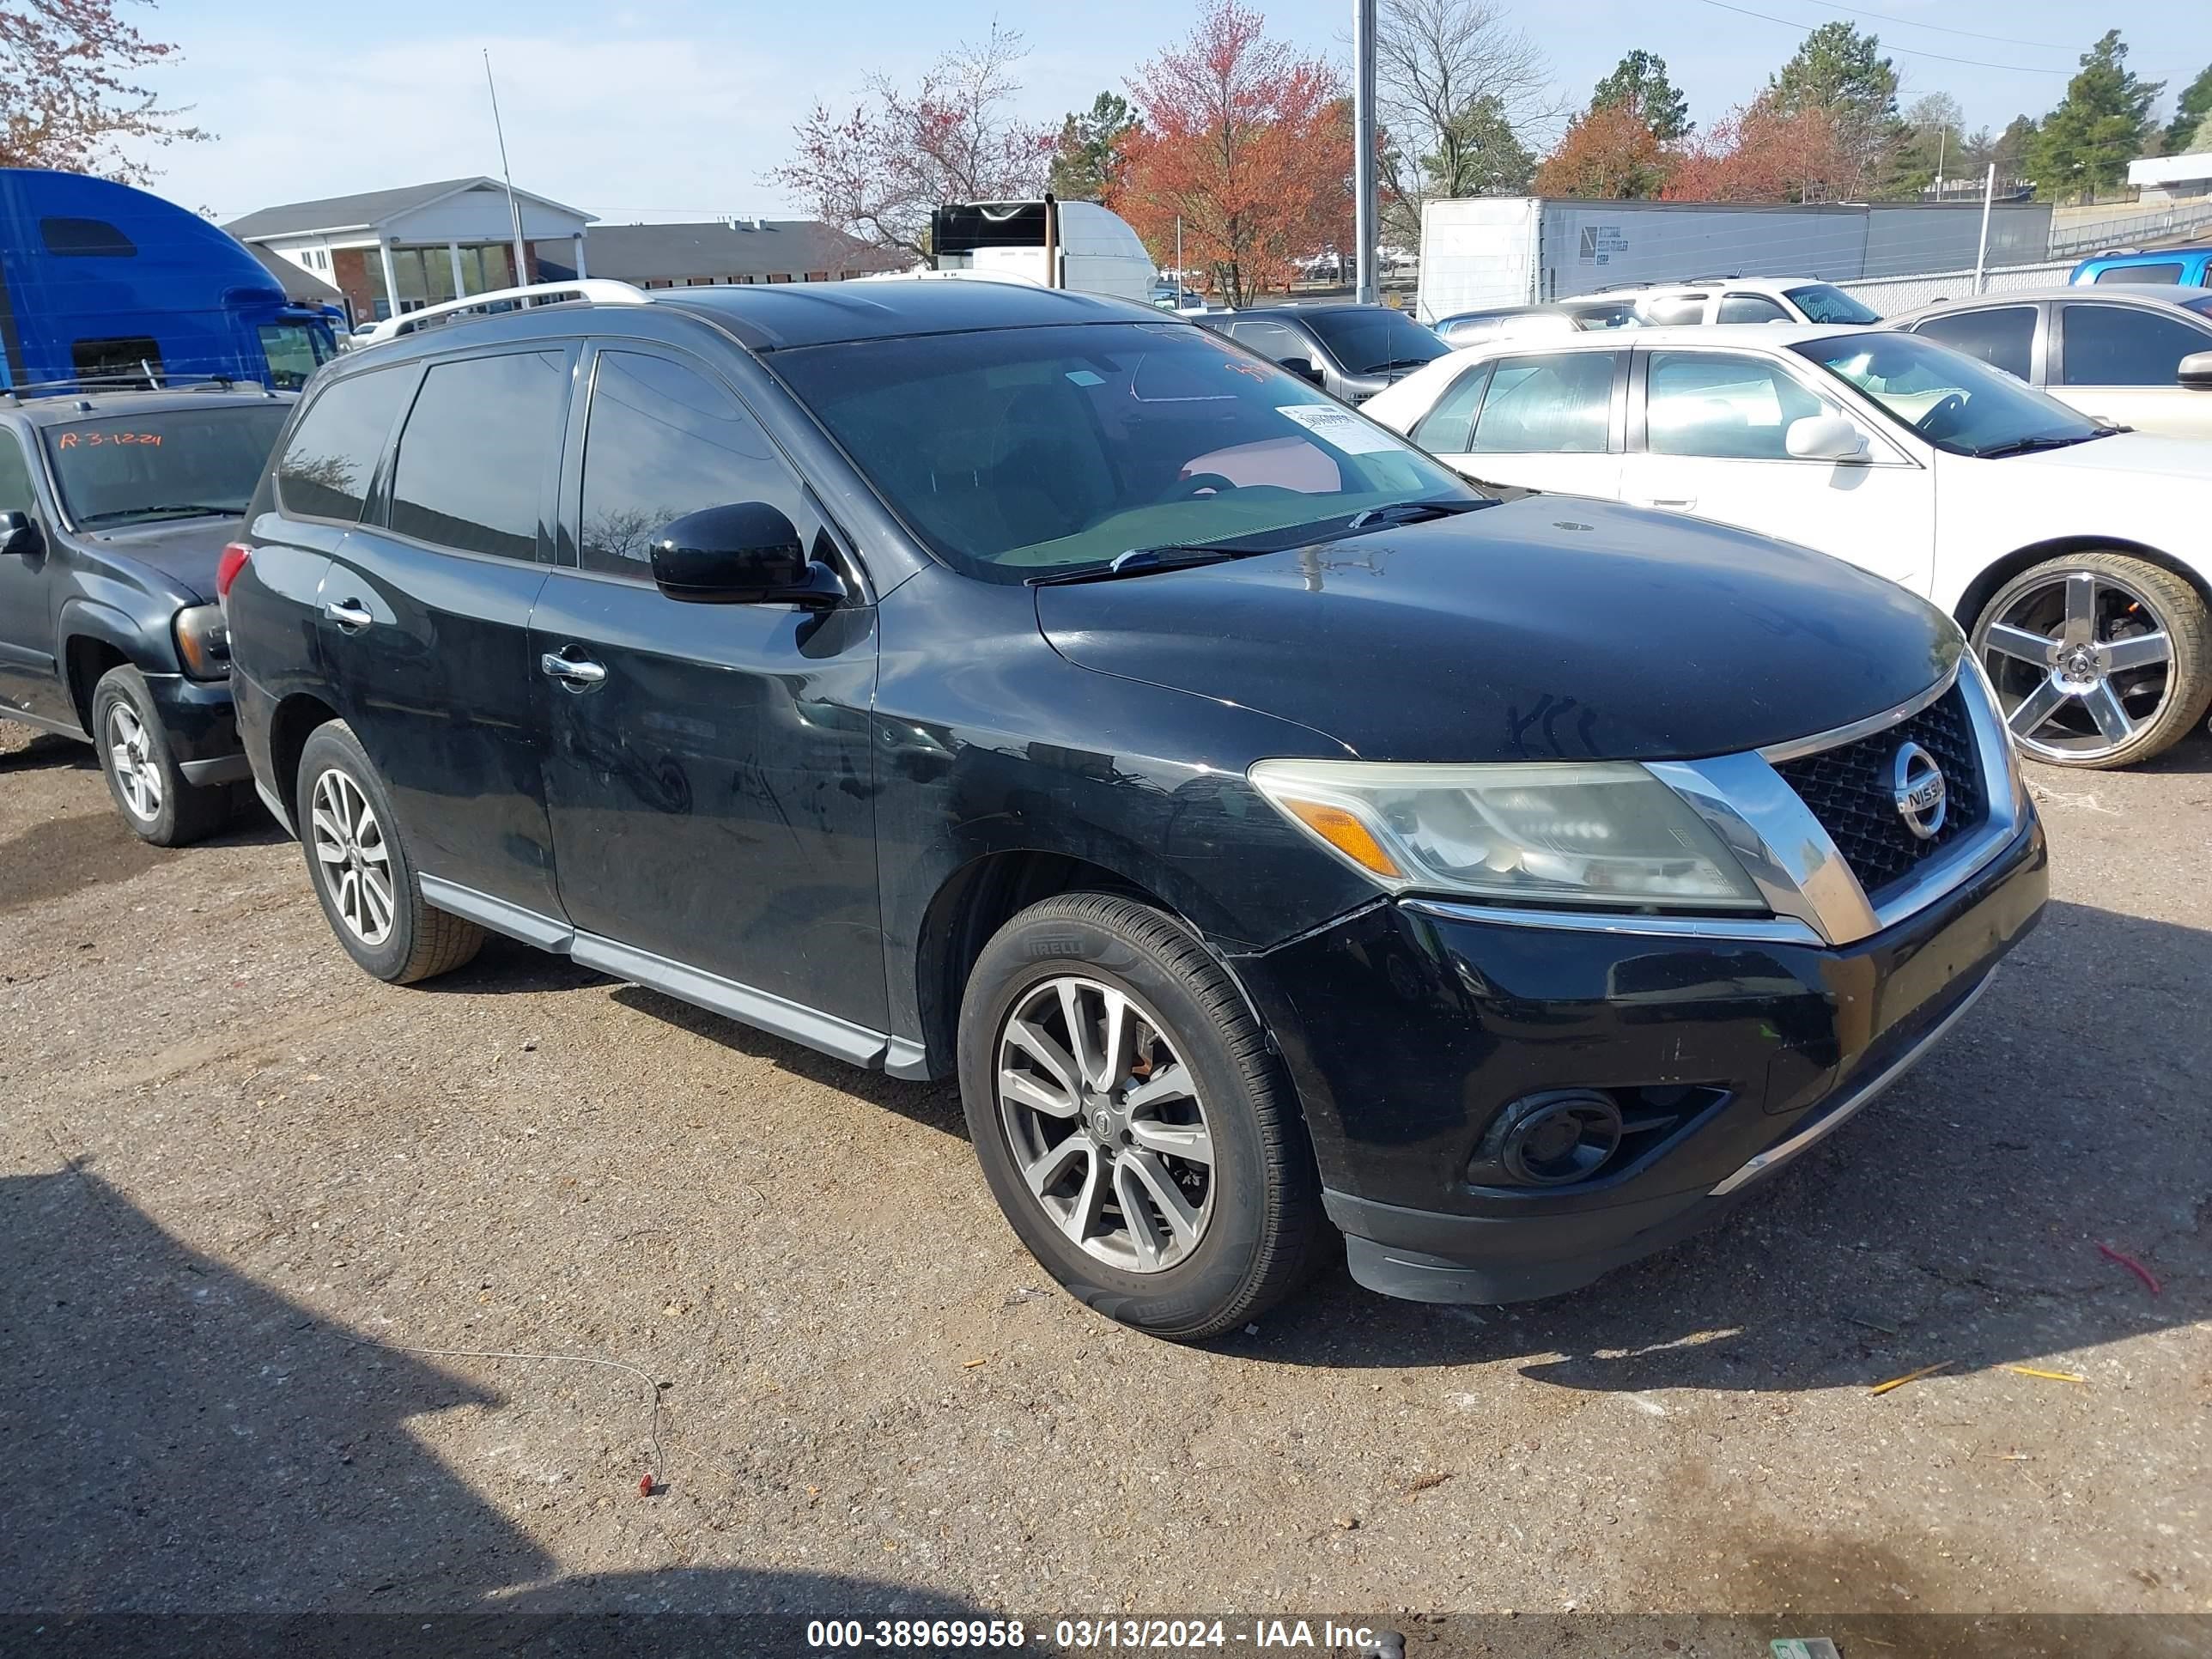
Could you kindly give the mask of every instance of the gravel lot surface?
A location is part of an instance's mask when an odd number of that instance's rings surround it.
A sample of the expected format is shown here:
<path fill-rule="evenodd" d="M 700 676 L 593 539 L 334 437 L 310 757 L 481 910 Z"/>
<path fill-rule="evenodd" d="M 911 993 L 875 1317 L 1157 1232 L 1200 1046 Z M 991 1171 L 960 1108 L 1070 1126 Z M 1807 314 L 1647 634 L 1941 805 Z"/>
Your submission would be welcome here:
<path fill-rule="evenodd" d="M 1255 1332 L 1200 1350 L 1126 1334 L 1060 1295 L 1014 1242 L 975 1170 L 955 1093 L 877 1077 L 507 942 L 434 986 L 392 990 L 359 974 L 329 938 L 294 846 L 257 816 L 220 841 L 177 854 L 143 848 L 119 823 L 86 749 L 0 726 L 0 1431 L 11 1490 L 0 1510 L 0 1612 L 970 1607 L 1013 1612 L 2212 1612 L 2212 742 L 2130 775 L 2036 774 L 2054 848 L 2056 902 L 1978 1010 L 1922 1068 L 1720 1230 L 1569 1297 L 1514 1310 L 1435 1310 L 1373 1298 L 1336 1271 Z M 422 1355 L 377 1346 L 586 1356 L 629 1367 Z M 1876 1398 L 1869 1385 L 1939 1363 L 1945 1369 Z M 2155 1296 L 2100 1241 L 2156 1275 Z"/>

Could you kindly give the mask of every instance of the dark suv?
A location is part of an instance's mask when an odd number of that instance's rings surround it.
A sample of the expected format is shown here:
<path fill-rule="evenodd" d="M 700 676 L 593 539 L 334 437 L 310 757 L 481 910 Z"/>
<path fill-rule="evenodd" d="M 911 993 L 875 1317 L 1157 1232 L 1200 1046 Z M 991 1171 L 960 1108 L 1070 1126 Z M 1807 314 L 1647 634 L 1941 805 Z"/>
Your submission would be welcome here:
<path fill-rule="evenodd" d="M 232 719 L 228 645 L 216 592 L 218 565 L 291 408 L 290 396 L 213 382 L 199 388 L 163 391 L 66 388 L 43 397 L 0 392 L 0 717 L 93 742 L 124 820 L 147 842 L 175 846 L 208 834 L 227 820 L 249 774 Z"/>
<path fill-rule="evenodd" d="M 1487 499 L 1394 435 L 1205 329 L 1111 301 L 997 284 L 892 282 L 694 290 L 454 325 L 354 354 L 319 374 L 248 514 L 250 558 L 228 590 L 242 731 L 267 802 L 301 830 L 311 878 L 338 940 L 370 974 L 404 983 L 467 962 L 488 927 L 901 1078 L 957 1077 L 982 1170 L 1018 1234 L 1064 1285 L 1114 1318 L 1178 1338 L 1233 1328 L 1286 1291 L 1337 1230 L 1364 1284 L 1430 1301 L 1499 1301 L 1565 1291 L 1684 1233 L 1856 1111 L 1961 1014 L 2045 902 L 2045 847 L 1990 695 L 1949 620 L 1890 582 L 1759 538 L 1587 501 Z"/>
<path fill-rule="evenodd" d="M 1256 308 L 1209 315 L 1199 320 L 1349 404 L 1359 404 L 1452 349 L 1437 334 L 1403 312 L 1376 305 L 1345 304 Z"/>

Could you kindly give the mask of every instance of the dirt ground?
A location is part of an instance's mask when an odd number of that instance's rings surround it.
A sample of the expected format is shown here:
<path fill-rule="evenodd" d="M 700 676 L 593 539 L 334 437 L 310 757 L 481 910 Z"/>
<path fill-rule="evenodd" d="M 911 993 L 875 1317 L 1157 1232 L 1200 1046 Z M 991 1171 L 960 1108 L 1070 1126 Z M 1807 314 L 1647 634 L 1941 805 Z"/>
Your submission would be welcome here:
<path fill-rule="evenodd" d="M 876 1077 L 510 943 L 431 987 L 390 989 L 359 974 L 329 938 L 293 844 L 258 816 L 219 842 L 174 854 L 142 847 L 113 812 L 88 750 L 0 726 L 0 1613 L 960 1607 L 1028 1613 L 2075 1612 L 2212 1612 L 2212 742 L 2129 775 L 2036 774 L 2054 848 L 2055 902 L 1978 1008 L 1920 1069 L 1722 1229 L 1571 1297 L 1519 1309 L 1438 1310 L 1374 1298 L 1337 1271 L 1255 1332 L 1200 1350 L 1127 1334 L 1061 1296 L 1015 1243 L 975 1170 L 955 1093 Z M 612 1365 L 396 1352 L 397 1346 L 587 1357 Z M 1869 1384 L 1938 1364 L 1942 1370 L 1876 1397 Z M 2142 1262 L 2159 1293 L 2097 1246 Z"/>

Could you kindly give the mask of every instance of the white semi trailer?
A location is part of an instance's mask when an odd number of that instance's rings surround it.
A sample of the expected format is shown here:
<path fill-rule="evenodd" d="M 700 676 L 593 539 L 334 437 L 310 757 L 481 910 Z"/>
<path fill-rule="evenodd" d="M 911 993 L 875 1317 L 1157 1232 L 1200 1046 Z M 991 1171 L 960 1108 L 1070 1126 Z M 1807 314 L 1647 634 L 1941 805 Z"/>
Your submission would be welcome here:
<path fill-rule="evenodd" d="M 1541 302 L 1619 285 L 1753 274 L 1814 277 L 1833 282 L 1974 267 L 1980 237 L 1981 203 L 1744 206 L 1702 203 L 1500 197 L 1431 201 L 1425 205 L 1419 265 L 1418 316 L 1425 323 L 1467 311 Z M 2033 263 L 2048 255 L 2051 209 L 2047 204 L 2000 203 L 1991 212 L 1988 264 Z"/>

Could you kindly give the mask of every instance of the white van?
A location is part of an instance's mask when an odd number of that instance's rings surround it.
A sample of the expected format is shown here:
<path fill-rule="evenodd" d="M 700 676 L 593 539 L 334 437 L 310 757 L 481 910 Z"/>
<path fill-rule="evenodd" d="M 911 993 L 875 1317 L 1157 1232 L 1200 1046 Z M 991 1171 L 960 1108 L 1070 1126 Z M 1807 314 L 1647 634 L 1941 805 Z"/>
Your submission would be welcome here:
<path fill-rule="evenodd" d="M 1134 230 L 1118 216 L 1089 201 L 1030 201 L 947 204 L 933 212 L 931 245 L 936 270 L 1010 276 L 1046 286 L 1126 299 L 1149 307 L 1157 275 L 1152 258 Z M 1047 264 L 1048 210 L 1054 221 L 1056 272 Z"/>

